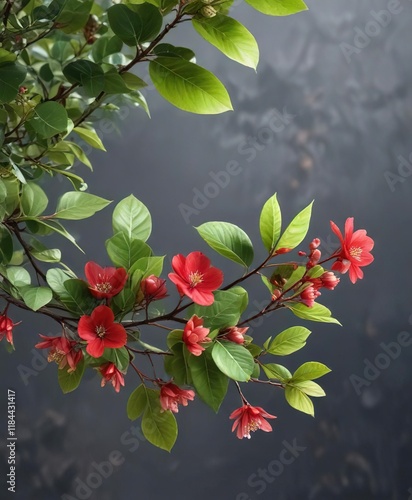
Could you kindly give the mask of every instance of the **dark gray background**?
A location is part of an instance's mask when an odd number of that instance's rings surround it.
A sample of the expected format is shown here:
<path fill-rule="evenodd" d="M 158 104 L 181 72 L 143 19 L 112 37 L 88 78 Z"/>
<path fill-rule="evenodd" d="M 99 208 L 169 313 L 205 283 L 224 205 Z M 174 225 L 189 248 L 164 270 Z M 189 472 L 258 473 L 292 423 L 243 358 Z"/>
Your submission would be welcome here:
<path fill-rule="evenodd" d="M 294 411 L 285 403 L 282 393 L 255 386 L 245 388 L 251 402 L 278 416 L 271 434 L 256 432 L 250 441 L 237 439 L 230 431 L 229 413 L 240 404 L 233 388 L 217 416 L 197 400 L 178 414 L 180 435 L 171 455 L 156 449 L 145 442 L 131 443 L 125 405 L 129 394 L 138 382 L 131 372 L 119 396 L 109 387 L 99 390 L 99 377 L 89 372 L 78 391 L 63 397 L 57 383 L 55 365 L 49 365 L 29 378 L 26 386 L 15 367 L 36 364 L 31 351 L 39 333 L 58 334 L 54 324 L 27 314 L 15 334 L 16 354 L 2 353 L 1 414 L 4 423 L 7 387 L 17 392 L 19 465 L 15 498 L 39 500 L 77 498 L 76 485 L 94 471 L 92 463 L 105 461 L 117 449 L 125 460 L 98 486 L 82 497 L 97 500 L 131 499 L 218 500 L 366 499 L 407 500 L 412 486 L 411 403 L 412 347 L 403 347 L 398 357 L 357 395 L 349 377 L 363 375 L 365 358 L 372 362 L 382 351 L 380 344 L 395 341 L 400 331 L 411 331 L 410 221 L 412 180 L 407 174 L 391 187 L 384 173 L 398 174 L 399 155 L 407 159 L 412 152 L 411 130 L 412 112 L 412 2 L 318 0 L 310 3 L 311 11 L 287 18 L 268 18 L 239 3 L 232 13 L 256 35 L 262 54 L 257 74 L 226 59 L 194 34 L 189 24 L 174 32 L 168 41 L 194 46 L 199 64 L 214 71 L 230 90 L 235 112 L 209 117 L 192 116 L 175 109 L 149 88 L 145 92 L 153 116 L 150 121 L 141 110 L 124 110 L 125 118 L 117 123 L 120 131 L 102 135 L 108 154 L 93 152 L 94 175 L 83 171 L 93 192 L 116 201 L 133 192 L 152 211 L 154 228 L 150 243 L 156 253 L 167 253 L 166 269 L 174 253 L 207 249 L 192 227 L 209 220 L 226 220 L 240 225 L 255 241 L 257 261 L 264 256 L 258 232 L 258 217 L 263 202 L 277 190 L 286 222 L 315 197 L 314 215 L 309 237 L 320 237 L 325 245 L 331 247 L 330 218 L 342 226 L 347 216 L 354 216 L 356 228 L 366 228 L 376 243 L 374 264 L 365 270 L 366 278 L 353 286 L 345 276 L 335 292 L 325 292 L 321 298 L 341 321 L 344 327 L 311 323 L 312 335 L 305 349 L 284 361 L 292 369 L 308 359 L 324 362 L 334 370 L 321 381 L 328 394 L 326 398 L 315 400 L 316 419 Z M 201 190 L 211 181 L 210 172 L 222 171 L 230 160 L 238 161 L 242 170 L 188 225 L 179 212 L 179 203 L 192 204 L 194 187 Z M 88 258 L 107 265 L 104 242 L 111 233 L 109 208 L 92 220 L 71 225 Z M 397 7 L 386 27 L 368 27 L 370 34 L 368 45 L 346 61 L 340 43 L 354 44 L 355 28 L 365 31 L 377 11 Z M 251 476 L 272 464 L 274 473 L 285 442 L 299 444 L 299 456 L 260 489 Z M 285 312 L 264 321 L 253 333 L 260 341 L 299 321 Z M 276 110 L 293 116 L 278 133 L 268 133 L 268 120 Z M 64 258 L 81 276 L 86 257 L 66 246 Z M 211 254 L 214 264 L 222 267 L 228 280 L 240 269 Z M 244 152 L 250 137 L 260 137 L 254 160 Z M 249 291 L 258 300 L 265 294 L 260 283 L 252 282 Z M 8 498 L 3 467 L 1 498 Z M 68 186 L 54 183 L 61 192 Z"/>

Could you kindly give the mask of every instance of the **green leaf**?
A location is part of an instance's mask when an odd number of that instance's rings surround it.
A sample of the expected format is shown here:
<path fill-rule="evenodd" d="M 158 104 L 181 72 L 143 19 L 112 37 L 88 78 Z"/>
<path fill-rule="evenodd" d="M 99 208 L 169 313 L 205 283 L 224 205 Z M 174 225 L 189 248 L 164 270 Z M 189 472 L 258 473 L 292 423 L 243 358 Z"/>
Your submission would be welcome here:
<path fill-rule="evenodd" d="M 306 340 L 311 332 L 306 328 L 299 326 L 291 327 L 285 330 L 274 338 L 267 348 L 267 352 L 274 355 L 283 356 L 291 354 L 297 351 L 302 348 L 306 345 Z"/>
<path fill-rule="evenodd" d="M 2 48 L 0 48 L 0 66 L 4 65 L 6 63 L 11 63 L 15 61 L 17 57 L 16 54 L 13 53 L 6 50 Z"/>
<path fill-rule="evenodd" d="M 174 346 L 170 349 L 174 356 L 166 356 L 164 362 L 164 366 L 167 373 L 172 376 L 176 384 L 180 386 L 185 385 L 191 384 L 192 383 L 190 370 L 188 364 L 188 359 L 190 356 L 190 354 L 185 346 L 182 342 L 178 342 L 173 345 Z"/>
<path fill-rule="evenodd" d="M 27 71 L 25 67 L 19 64 L 12 62 L 8 63 L 0 65 L 0 105 L 14 100 L 18 93 L 20 85 L 22 84 L 26 76 Z"/>
<path fill-rule="evenodd" d="M 127 45 L 136 47 L 138 44 L 153 40 L 160 30 L 162 26 L 163 19 L 158 9 L 154 6 L 144 2 L 142 5 L 133 6 L 133 10 L 124 5 L 115 5 L 109 8 L 107 13 L 110 26 L 114 33 Z"/>
<path fill-rule="evenodd" d="M 252 242 L 246 233 L 236 225 L 225 222 L 207 222 L 196 228 L 197 231 L 210 247 L 223 256 L 246 267 L 250 266 L 253 260 L 254 254 Z"/>
<path fill-rule="evenodd" d="M 116 296 L 112 298 L 111 306 L 116 316 L 120 314 L 122 315 L 127 312 L 131 311 L 136 301 L 136 295 L 129 287 L 125 287 Z"/>
<path fill-rule="evenodd" d="M 212 354 L 213 359 L 220 370 L 231 379 L 245 382 L 249 380 L 254 369 L 254 360 L 250 352 L 241 345 L 228 341 L 217 341 L 213 347 Z"/>
<path fill-rule="evenodd" d="M 124 72 L 126 73 L 122 73 L 121 77 L 128 88 L 128 89 L 133 90 L 138 90 L 147 86 L 147 84 L 140 78 L 132 73 L 128 72 Z"/>
<path fill-rule="evenodd" d="M 62 9 L 57 17 L 55 22 L 62 26 L 59 28 L 66 33 L 73 33 L 84 27 L 86 24 L 93 5 L 93 0 L 65 0 Z"/>
<path fill-rule="evenodd" d="M 140 281 L 145 278 L 151 275 L 159 276 L 162 272 L 163 266 L 164 256 L 158 257 L 152 256 L 154 257 L 144 257 L 135 262 L 130 269 L 130 273 L 132 277 L 132 287 L 135 291 L 140 285 Z"/>
<path fill-rule="evenodd" d="M 36 106 L 33 117 L 28 120 L 27 123 L 38 135 L 40 137 L 44 139 L 50 138 L 66 131 L 68 124 L 68 117 L 66 109 L 59 103 L 52 101 L 47 101 Z"/>
<path fill-rule="evenodd" d="M 155 87 L 160 94 L 173 105 L 185 111 L 201 114 L 216 114 L 231 110 L 233 109 L 228 93 L 223 85 L 212 73 L 197 65 L 177 57 L 165 57 L 161 56 L 150 62 L 149 67 L 149 73 Z"/>
<path fill-rule="evenodd" d="M 224 291 L 224 290 L 215 292 L 215 298 L 214 303 L 210 306 L 202 306 L 195 304 L 188 309 L 186 318 L 190 318 L 194 314 L 203 318 L 205 326 L 211 329 L 222 329 L 227 327 L 234 326 L 238 323 L 241 313 L 241 308 L 246 294 L 247 297 L 247 293 L 242 287 L 237 287 Z"/>
<path fill-rule="evenodd" d="M 183 47 L 177 47 L 167 43 L 157 44 L 153 51 L 157 56 L 178 57 L 186 60 L 191 61 L 195 59 L 195 53 L 190 49 Z"/>
<path fill-rule="evenodd" d="M 55 214 L 53 214 L 53 218 L 73 220 L 81 220 L 92 216 L 97 212 L 101 210 L 112 202 L 88 193 L 74 191 L 72 192 L 67 192 L 59 199 Z"/>
<path fill-rule="evenodd" d="M 173 330 L 168 334 L 167 339 L 167 345 L 170 349 L 178 343 L 182 343 L 183 341 L 182 340 L 183 330 L 179 329 L 175 329 L 177 330 Z"/>
<path fill-rule="evenodd" d="M 327 366 L 321 363 L 317 362 L 306 362 L 297 369 L 294 373 L 292 378 L 292 382 L 294 383 L 303 381 L 312 380 L 319 378 L 331 371 Z"/>
<path fill-rule="evenodd" d="M 281 225 L 282 221 L 281 214 L 281 210 L 277 198 L 277 194 L 274 194 L 264 205 L 260 217 L 260 233 L 264 245 L 269 252 L 273 251 L 280 236 L 281 232 Z"/>
<path fill-rule="evenodd" d="M 20 201 L 20 189 L 21 183 L 15 178 L 11 177 L 7 179 L 3 179 L 3 184 L 6 188 L 7 194 L 6 198 L 3 204 L 7 215 L 11 215 L 16 209 L 19 205 Z"/>
<path fill-rule="evenodd" d="M 25 287 L 31 284 L 31 278 L 29 272 L 25 268 L 17 266 L 8 266 L 6 273 L 7 278 L 14 287 L 19 288 Z"/>
<path fill-rule="evenodd" d="M 120 348 L 106 348 L 104 351 L 103 358 L 115 364 L 120 371 L 124 371 L 128 369 L 130 358 L 127 350 L 124 346 Z"/>
<path fill-rule="evenodd" d="M 5 265 L 9 263 L 13 255 L 13 240 L 9 230 L 2 224 L 0 224 L 0 264 Z"/>
<path fill-rule="evenodd" d="M 96 97 L 99 93 L 103 91 L 105 82 L 105 76 L 103 70 L 100 65 L 86 60 L 78 60 L 68 64 L 63 70 L 64 75 L 71 84 L 77 83 L 83 87 L 85 94 L 89 97 Z"/>
<path fill-rule="evenodd" d="M 129 270 L 135 262 L 144 257 L 149 257 L 151 254 L 151 248 L 141 240 L 134 238 L 128 238 L 123 232 L 119 232 L 106 241 L 106 250 L 111 260 L 115 266 L 123 267 Z"/>
<path fill-rule="evenodd" d="M 59 295 L 61 300 L 68 310 L 78 315 L 88 315 L 93 310 L 97 303 L 95 299 L 91 295 L 87 283 L 78 279 L 69 279 L 64 281 L 63 285 L 65 292 Z"/>
<path fill-rule="evenodd" d="M 140 417 L 143 413 L 147 405 L 147 401 L 146 390 L 147 390 L 143 384 L 139 385 L 131 394 L 128 400 L 127 405 L 127 415 L 129 419 L 133 421 Z"/>
<path fill-rule="evenodd" d="M 246 0 L 247 3 L 255 9 L 262 13 L 267 15 L 278 16 L 286 16 L 294 14 L 308 9 L 305 3 L 301 0 Z"/>
<path fill-rule="evenodd" d="M 146 241 L 150 236 L 152 228 L 152 222 L 150 213 L 145 205 L 132 195 L 131 195 L 118 203 L 113 212 L 113 230 L 114 234 L 121 232 L 125 234 L 128 239 L 134 238 Z"/>
<path fill-rule="evenodd" d="M 58 249 L 50 249 L 46 247 L 40 242 L 38 240 L 32 239 L 30 242 L 31 254 L 34 258 L 42 262 L 49 262 L 47 263 L 55 262 L 59 262 L 61 259 L 61 251 Z"/>
<path fill-rule="evenodd" d="M 95 62 L 99 63 L 106 57 L 112 54 L 118 53 L 121 51 L 123 43 L 119 37 L 115 36 L 110 37 L 106 36 L 101 37 L 95 41 L 92 47 L 92 52 L 93 58 Z"/>
<path fill-rule="evenodd" d="M 70 278 L 63 270 L 56 268 L 52 269 L 49 269 L 46 274 L 46 280 L 48 284 L 55 294 L 59 296 L 67 294 L 66 288 L 64 286 L 64 282 L 70 279 Z"/>
<path fill-rule="evenodd" d="M 217 48 L 228 57 L 246 66 L 256 69 L 259 59 L 259 49 L 256 41 L 252 34 L 239 22 L 227 16 L 218 13 L 213 18 L 207 18 L 202 16 L 194 17 L 192 21 L 195 30 L 207 41 Z"/>
<path fill-rule="evenodd" d="M 24 215 L 31 216 L 35 217 L 41 215 L 47 207 L 48 203 L 48 199 L 47 196 L 43 190 L 37 183 L 33 182 L 29 182 L 22 185 L 21 205 Z"/>
<path fill-rule="evenodd" d="M 147 404 L 142 419 L 142 431 L 147 440 L 154 445 L 167 451 L 171 450 L 177 438 L 178 431 L 175 417 L 171 411 L 162 411 L 159 399 L 159 391 L 152 389 L 146 389 Z"/>
<path fill-rule="evenodd" d="M 309 227 L 312 209 L 313 201 L 295 217 L 286 229 L 279 240 L 274 250 L 285 249 L 293 249 L 301 243 L 306 236 Z"/>
<path fill-rule="evenodd" d="M 47 287 L 34 287 L 28 286 L 20 289 L 23 300 L 28 307 L 34 311 L 36 311 L 47 304 L 52 300 L 53 296 L 52 290 Z"/>
<path fill-rule="evenodd" d="M 58 370 L 58 380 L 60 387 L 64 394 L 74 391 L 79 385 L 83 376 L 85 368 L 85 364 L 83 358 L 77 365 L 75 371 L 69 373 L 66 368 Z"/>
<path fill-rule="evenodd" d="M 213 360 L 210 349 L 206 349 L 201 356 L 189 356 L 188 362 L 192 378 L 193 384 L 199 397 L 217 413 L 227 391 L 229 380 L 227 376 L 222 373 Z"/>
<path fill-rule="evenodd" d="M 292 377 L 292 375 L 288 369 L 281 365 L 272 363 L 261 365 L 266 375 L 269 379 L 273 379 L 278 380 L 283 383 L 288 382 Z"/>
<path fill-rule="evenodd" d="M 27 218 L 27 223 L 34 222 L 41 226 L 45 229 L 53 231 L 59 234 L 67 239 L 76 246 L 79 250 L 83 252 L 83 251 L 76 242 L 74 238 L 59 222 L 51 220 L 49 219 L 46 223 L 44 220 L 36 219 L 35 218 L 31 219 Z"/>
<path fill-rule="evenodd" d="M 101 140 L 94 129 L 88 129 L 81 127 L 75 127 L 72 132 L 76 132 L 79 136 L 81 138 L 88 144 L 94 148 L 97 149 L 101 150 L 106 151 L 106 150 Z"/>
<path fill-rule="evenodd" d="M 290 406 L 297 410 L 310 415 L 314 417 L 314 407 L 312 402 L 308 396 L 298 388 L 290 386 L 285 387 L 285 395 L 286 399 Z"/>
<path fill-rule="evenodd" d="M 322 397 L 326 396 L 325 392 L 322 387 L 318 384 L 310 380 L 305 380 L 307 381 L 302 381 L 297 383 L 293 382 L 293 386 L 297 388 L 306 394 L 306 395 L 314 397 Z"/>
<path fill-rule="evenodd" d="M 106 71 L 104 75 L 104 92 L 108 94 L 122 94 L 131 92 L 131 89 L 128 88 L 124 80 L 121 75 L 119 75 L 118 71 L 114 67 Z"/>
<path fill-rule="evenodd" d="M 331 323 L 337 324 L 341 326 L 340 322 L 331 316 L 331 311 L 326 307 L 319 303 L 315 302 L 313 306 L 309 308 L 309 307 L 302 303 L 285 303 L 285 307 L 289 308 L 296 316 L 302 319 L 320 322 Z"/>
<path fill-rule="evenodd" d="M 288 278 L 286 282 L 284 284 L 282 289 L 287 290 L 291 288 L 295 285 L 302 279 L 306 272 L 307 271 L 306 266 L 298 266 L 291 274 Z M 305 286 L 310 286 L 310 282 L 306 282 L 308 283 L 304 283 Z"/>

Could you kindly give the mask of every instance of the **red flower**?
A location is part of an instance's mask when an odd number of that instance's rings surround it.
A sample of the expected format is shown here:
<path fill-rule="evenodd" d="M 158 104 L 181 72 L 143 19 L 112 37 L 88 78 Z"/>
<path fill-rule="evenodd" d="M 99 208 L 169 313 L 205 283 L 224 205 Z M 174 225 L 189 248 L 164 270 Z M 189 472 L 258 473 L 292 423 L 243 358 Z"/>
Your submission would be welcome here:
<path fill-rule="evenodd" d="M 320 278 L 323 287 L 332 290 L 339 284 L 340 280 L 333 272 L 324 272 Z"/>
<path fill-rule="evenodd" d="M 88 286 L 93 296 L 99 299 L 106 298 L 110 298 L 118 294 L 123 288 L 127 279 L 127 271 L 123 268 L 119 268 L 109 267 L 103 268 L 91 261 L 85 264 L 85 274 L 90 286 Z"/>
<path fill-rule="evenodd" d="M 43 341 L 35 345 L 35 347 L 41 349 L 50 348 L 48 356 L 48 362 L 57 362 L 59 369 L 63 369 L 67 364 L 69 367 L 67 371 L 70 373 L 75 371 L 78 363 L 83 359 L 83 354 L 76 341 L 70 340 L 63 336 L 61 337 L 49 337 L 39 334 Z"/>
<path fill-rule="evenodd" d="M 8 343 L 9 342 L 13 347 L 13 327 L 21 323 L 20 322 L 15 324 L 14 324 L 11 319 L 7 317 L 7 315 L 3 314 L 5 315 L 0 315 L 0 342 L 5 336 Z"/>
<path fill-rule="evenodd" d="M 91 356 L 97 358 L 102 356 L 105 348 L 119 348 L 125 346 L 127 339 L 127 334 L 125 328 L 120 324 L 114 322 L 114 316 L 113 312 L 108 306 L 100 305 L 93 310 L 91 316 L 83 315 L 80 319 L 78 325 L 78 333 L 80 337 L 88 342 L 86 350 Z"/>
<path fill-rule="evenodd" d="M 140 286 L 141 290 L 145 297 L 146 301 L 158 300 L 162 299 L 167 296 L 166 280 L 160 278 L 154 275 L 151 275 L 146 278 L 142 280 Z"/>
<path fill-rule="evenodd" d="M 196 356 L 200 356 L 205 349 L 201 344 L 203 342 L 208 342 L 212 340 L 207 336 L 210 330 L 203 327 L 203 320 L 195 315 L 193 315 L 187 323 L 184 329 L 182 338 L 187 348 L 192 354 Z"/>
<path fill-rule="evenodd" d="M 188 400 L 193 401 L 195 394 L 193 390 L 185 390 L 181 389 L 176 385 L 170 382 L 161 386 L 160 395 L 160 403 L 163 411 L 169 410 L 175 413 L 178 413 L 178 405 L 180 404 L 184 406 L 188 406 Z"/>
<path fill-rule="evenodd" d="M 243 344 L 245 339 L 244 340 L 244 336 L 249 328 L 249 327 L 240 328 L 236 326 L 234 326 L 227 329 L 222 336 L 222 338 L 223 338 L 238 344 Z"/>
<path fill-rule="evenodd" d="M 114 363 L 106 363 L 98 368 L 98 370 L 103 377 L 101 381 L 101 387 L 104 387 L 107 382 L 111 382 L 116 392 L 120 392 L 120 386 L 125 386 L 124 380 L 124 376 L 122 372 L 118 370 L 118 369 Z"/>
<path fill-rule="evenodd" d="M 315 301 L 317 297 L 321 295 L 321 294 L 314 286 L 310 286 L 306 288 L 300 293 L 301 302 L 302 301 L 308 308 L 313 307 Z"/>
<path fill-rule="evenodd" d="M 236 419 L 232 427 L 232 433 L 237 429 L 237 436 L 240 440 L 245 437 L 249 439 L 251 438 L 250 432 L 253 432 L 260 429 L 266 432 L 272 431 L 272 426 L 264 419 L 268 418 L 272 419 L 278 417 L 268 414 L 262 407 L 254 407 L 249 404 L 246 404 L 232 412 L 229 418 L 232 419 Z"/>
<path fill-rule="evenodd" d="M 363 271 L 359 268 L 373 263 L 374 258 L 370 253 L 374 246 L 374 240 L 367 235 L 366 231 L 362 229 L 353 232 L 354 226 L 354 218 L 347 218 L 345 225 L 345 236 L 343 236 L 340 230 L 333 221 L 330 222 L 332 230 L 338 237 L 342 247 L 334 255 L 337 259 L 331 268 L 341 273 L 346 273 L 349 269 L 349 276 L 352 283 L 354 283 L 359 279 L 363 278 Z"/>
<path fill-rule="evenodd" d="M 205 255 L 198 251 L 190 253 L 186 258 L 180 254 L 173 257 L 172 262 L 172 266 L 175 273 L 168 274 L 170 280 L 177 286 L 178 290 L 181 295 L 186 295 L 194 302 L 202 306 L 208 306 L 214 303 L 214 296 L 212 292 L 218 289 L 221 285 L 223 281 L 223 274 L 221 270 L 210 266 L 210 261 Z"/>

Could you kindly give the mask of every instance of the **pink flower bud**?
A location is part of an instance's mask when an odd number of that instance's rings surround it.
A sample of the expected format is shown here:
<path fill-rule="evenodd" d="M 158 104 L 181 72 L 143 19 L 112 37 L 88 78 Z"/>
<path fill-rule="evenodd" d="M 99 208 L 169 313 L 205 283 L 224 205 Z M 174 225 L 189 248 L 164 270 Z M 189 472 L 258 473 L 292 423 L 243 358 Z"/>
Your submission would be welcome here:
<path fill-rule="evenodd" d="M 335 287 L 339 284 L 340 280 L 333 272 L 325 272 L 320 278 L 322 282 L 322 286 L 330 290 L 334 290 Z"/>
<path fill-rule="evenodd" d="M 321 293 L 312 286 L 308 286 L 305 290 L 304 289 L 300 295 L 301 300 L 308 308 L 313 307 L 315 301 L 317 297 L 321 295 Z"/>
<path fill-rule="evenodd" d="M 153 300 L 158 300 L 162 299 L 167 296 L 166 280 L 160 278 L 154 275 L 150 275 L 150 276 L 142 280 L 140 286 L 146 300 L 150 301 Z"/>
<path fill-rule="evenodd" d="M 312 251 L 316 249 L 320 246 L 321 242 L 319 238 L 314 238 L 316 239 L 313 239 L 309 246 L 310 250 L 312 250 Z"/>
<path fill-rule="evenodd" d="M 221 337 L 225 339 L 238 344 L 243 344 L 245 339 L 244 340 L 244 336 L 249 328 L 250 327 L 239 328 L 236 326 L 227 329 L 226 333 Z"/>

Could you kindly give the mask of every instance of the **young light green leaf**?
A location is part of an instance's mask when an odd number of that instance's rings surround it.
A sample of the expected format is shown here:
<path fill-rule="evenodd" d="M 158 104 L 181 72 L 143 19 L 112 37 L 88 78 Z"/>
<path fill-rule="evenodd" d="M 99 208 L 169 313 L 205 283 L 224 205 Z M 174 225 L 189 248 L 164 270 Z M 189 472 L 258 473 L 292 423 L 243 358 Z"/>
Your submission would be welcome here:
<path fill-rule="evenodd" d="M 256 41 L 252 34 L 240 23 L 234 19 L 218 13 L 213 18 L 207 18 L 202 16 L 194 17 L 192 21 L 195 30 L 207 41 L 217 48 L 228 57 L 246 66 L 256 69 L 259 59 L 259 49 Z"/>
<path fill-rule="evenodd" d="M 306 328 L 299 326 L 294 326 L 296 327 L 291 327 L 285 330 L 281 333 L 276 336 L 270 343 L 267 349 L 267 352 L 274 355 L 283 356 L 291 354 L 303 348 L 306 344 L 306 340 L 311 332 Z"/>
<path fill-rule="evenodd" d="M 70 279 L 70 278 L 63 270 L 56 268 L 52 269 L 49 269 L 46 274 L 46 279 L 47 283 L 53 291 L 55 293 L 59 296 L 66 293 L 66 289 L 64 286 L 64 282 Z"/>
<path fill-rule="evenodd" d="M 278 16 L 286 16 L 294 14 L 303 11 L 307 10 L 307 7 L 303 0 L 275 0 L 277 1 L 269 0 L 246 0 L 247 3 L 255 9 L 262 13 L 267 15 Z"/>
<path fill-rule="evenodd" d="M 18 266 L 8 266 L 6 272 L 6 276 L 8 280 L 14 287 L 19 288 L 25 287 L 31 284 L 31 278 L 29 272 L 25 268 Z"/>
<path fill-rule="evenodd" d="M 281 232 L 281 223 L 282 225 L 281 210 L 277 198 L 276 192 L 264 205 L 260 217 L 259 225 L 261 237 L 264 245 L 269 252 L 273 251 L 280 236 Z"/>
<path fill-rule="evenodd" d="M 253 260 L 254 254 L 252 242 L 246 233 L 236 225 L 225 222 L 207 222 L 196 228 L 199 234 L 210 247 L 223 256 L 245 267 L 249 267 Z"/>
<path fill-rule="evenodd" d="M 106 250 L 111 260 L 115 266 L 123 267 L 129 270 L 135 262 L 144 257 L 149 257 L 152 252 L 150 247 L 141 240 L 134 238 L 129 238 L 124 232 L 119 232 L 106 241 Z"/>
<path fill-rule="evenodd" d="M 79 385 L 83 376 L 85 368 L 84 360 L 82 360 L 77 364 L 75 372 L 67 372 L 68 366 L 62 369 L 58 369 L 58 380 L 60 387 L 64 394 L 74 391 Z"/>
<path fill-rule="evenodd" d="M 228 93 L 223 85 L 212 73 L 201 67 L 193 63 L 177 57 L 167 57 L 161 56 L 151 61 L 149 65 L 149 73 L 155 87 L 160 94 L 173 105 L 185 111 L 201 114 L 216 114 L 228 111 L 233 109 Z"/>
<path fill-rule="evenodd" d="M 275 250 L 286 249 L 292 250 L 301 243 L 307 234 L 310 222 L 311 215 L 313 202 L 312 202 L 304 209 L 294 218 L 280 238 L 276 245 Z"/>
<path fill-rule="evenodd" d="M 315 302 L 311 308 L 302 303 L 285 303 L 285 307 L 289 308 L 296 316 L 302 319 L 320 322 L 331 323 L 337 324 L 341 326 L 341 323 L 336 319 L 331 316 L 331 311 L 326 307 L 319 303 Z"/>
<path fill-rule="evenodd" d="M 48 199 L 46 194 L 40 186 L 34 182 L 29 182 L 22 185 L 21 205 L 24 215 L 31 216 L 35 217 L 41 215 L 47 207 L 48 203 Z"/>
<path fill-rule="evenodd" d="M 47 304 L 51 301 L 53 297 L 52 290 L 47 287 L 34 287 L 28 286 L 20 289 L 23 300 L 28 307 L 34 311 L 36 311 Z"/>
<path fill-rule="evenodd" d="M 310 380 L 305 380 L 307 381 L 296 382 L 298 383 L 293 382 L 293 386 L 297 388 L 303 392 L 307 395 L 313 397 L 322 397 L 326 396 L 325 392 L 321 386 L 315 382 L 314 382 Z"/>
<path fill-rule="evenodd" d="M 143 413 L 147 405 L 146 387 L 142 384 L 136 388 L 131 394 L 128 400 L 127 405 L 127 415 L 129 419 L 133 421 L 140 417 Z"/>
<path fill-rule="evenodd" d="M 297 369 L 294 373 L 292 378 L 292 382 L 294 383 L 303 381 L 312 380 L 319 378 L 323 376 L 331 371 L 327 366 L 321 363 L 317 362 L 306 362 Z"/>
<path fill-rule="evenodd" d="M 290 386 L 285 387 L 285 395 L 286 399 L 290 406 L 297 410 L 310 415 L 314 417 L 314 407 L 312 402 L 308 396 L 298 388 Z"/>
<path fill-rule="evenodd" d="M 125 234 L 128 239 L 134 238 L 145 241 L 149 238 L 152 228 L 152 222 L 150 213 L 146 206 L 135 197 L 131 195 L 118 203 L 113 212 L 113 230 L 114 234 L 121 232 Z"/>
<path fill-rule="evenodd" d="M 106 151 L 106 150 L 101 140 L 94 129 L 87 129 L 83 127 L 75 127 L 72 132 L 76 132 L 79 136 L 81 138 L 88 144 L 94 148 L 97 149 L 101 150 Z"/>
<path fill-rule="evenodd" d="M 55 214 L 53 216 L 54 218 L 71 220 L 81 220 L 92 216 L 97 212 L 101 210 L 111 203 L 111 201 L 102 198 L 88 193 L 74 191 L 72 192 L 67 192 L 59 199 Z"/>
<path fill-rule="evenodd" d="M 292 375 L 288 369 L 281 365 L 272 363 L 261 365 L 266 375 L 269 379 L 273 379 L 278 380 L 284 383 L 288 382 L 292 377 Z"/>
<path fill-rule="evenodd" d="M 245 382 L 249 380 L 254 370 L 254 361 L 253 357 L 247 349 L 240 345 L 229 341 L 217 341 L 213 347 L 212 354 L 213 359 L 220 371 L 233 380 Z"/>

